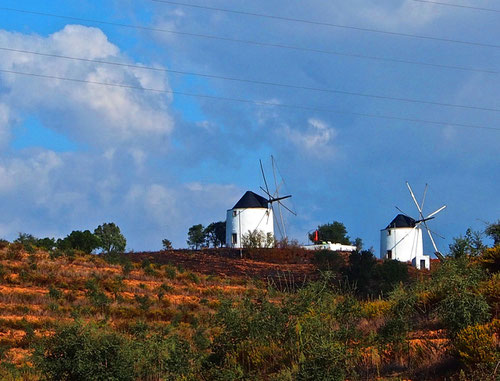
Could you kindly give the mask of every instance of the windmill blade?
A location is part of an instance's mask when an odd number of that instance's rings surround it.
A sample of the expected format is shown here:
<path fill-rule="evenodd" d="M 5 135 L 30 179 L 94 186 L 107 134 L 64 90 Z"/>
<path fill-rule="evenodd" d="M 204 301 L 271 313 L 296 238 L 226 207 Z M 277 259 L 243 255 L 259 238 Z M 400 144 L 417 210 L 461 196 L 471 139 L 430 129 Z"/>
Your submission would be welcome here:
<path fill-rule="evenodd" d="M 266 189 L 264 189 L 261 185 L 260 188 L 263 192 L 265 192 L 267 196 L 268 196 L 271 201 L 272 197 Z"/>
<path fill-rule="evenodd" d="M 395 248 L 406 238 L 416 229 L 417 229 L 420 224 L 421 223 L 417 223 L 412 229 L 391 248 L 388 250 L 393 250 Z"/>
<path fill-rule="evenodd" d="M 424 226 L 425 226 L 429 237 L 435 250 L 434 253 L 438 259 L 442 262 L 446 259 L 444 257 L 442 254 L 438 249 L 432 236 L 431 231 L 424 222 Z"/>
<path fill-rule="evenodd" d="M 446 238 L 435 231 L 429 228 L 429 230 L 434 236 L 438 236 L 441 239 L 446 239 Z"/>
<path fill-rule="evenodd" d="M 283 232 L 282 232 L 280 224 L 278 222 L 276 213 L 274 212 L 274 208 L 272 204 L 271 203 L 271 208 L 273 211 L 273 215 L 274 221 L 277 227 L 281 238 L 283 239 L 284 237 Z"/>
<path fill-rule="evenodd" d="M 445 205 L 443 206 L 425 218 L 425 220 L 427 220 L 434 216 L 443 210 L 448 206 Z"/>
<path fill-rule="evenodd" d="M 279 201 L 283 200 L 293 197 L 290 195 L 286 195 L 288 196 L 284 196 L 276 198 L 273 198 L 269 201 L 272 202 L 281 202 Z"/>
<path fill-rule="evenodd" d="M 424 220 L 424 225 L 426 229 L 428 235 L 434 248 L 435 253 L 440 251 L 438 250 L 435 242 L 433 238 L 430 230 L 427 225 L 425 221 Z"/>
<path fill-rule="evenodd" d="M 422 212 L 422 210 L 416 199 L 416 198 L 410 185 L 407 181 L 406 184 L 409 190 L 411 196 L 419 212 L 421 220 L 422 219 L 424 219 Z"/>
<path fill-rule="evenodd" d="M 292 210 L 285 205 L 279 201 L 278 202 L 279 204 L 288 211 L 295 216 L 297 216 L 297 213 Z"/>
<path fill-rule="evenodd" d="M 408 214 L 399 208 L 399 207 L 396 206 L 394 207 L 404 215 L 407 216 L 409 216 L 409 214 Z"/>
<path fill-rule="evenodd" d="M 262 161 L 263 160 L 259 160 L 260 164 L 261 171 L 263 178 L 266 189 L 265 191 L 269 196 L 269 190 L 267 182 L 264 171 Z"/>
<path fill-rule="evenodd" d="M 272 168 L 273 172 L 273 176 L 276 189 L 275 196 L 276 194 L 275 199 L 280 199 L 279 194 L 279 190 L 277 181 L 275 164 L 273 155 L 271 155 Z M 278 210 L 281 223 L 283 228 L 284 236 L 283 238 L 286 238 L 286 230 L 283 217 L 282 211 L 280 205 L 282 204 L 278 201 Z"/>
<path fill-rule="evenodd" d="M 421 209 L 423 212 L 426 196 L 426 195 L 428 188 L 428 184 L 426 183 L 423 196 L 421 204 Z"/>

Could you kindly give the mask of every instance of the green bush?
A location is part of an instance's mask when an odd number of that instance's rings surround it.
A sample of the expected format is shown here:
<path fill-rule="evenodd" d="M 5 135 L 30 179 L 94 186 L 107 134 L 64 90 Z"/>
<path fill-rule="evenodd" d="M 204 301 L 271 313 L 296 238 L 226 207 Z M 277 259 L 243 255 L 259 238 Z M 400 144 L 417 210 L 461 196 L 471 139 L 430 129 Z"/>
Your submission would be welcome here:
<path fill-rule="evenodd" d="M 134 358 L 130 343 L 126 338 L 108 329 L 91 326 L 83 326 L 76 323 L 71 325 L 58 328 L 53 336 L 47 338 L 37 347 L 33 356 L 34 363 L 46 379 L 58 381 L 77 381 L 106 380 L 119 381 L 134 380 Z"/>

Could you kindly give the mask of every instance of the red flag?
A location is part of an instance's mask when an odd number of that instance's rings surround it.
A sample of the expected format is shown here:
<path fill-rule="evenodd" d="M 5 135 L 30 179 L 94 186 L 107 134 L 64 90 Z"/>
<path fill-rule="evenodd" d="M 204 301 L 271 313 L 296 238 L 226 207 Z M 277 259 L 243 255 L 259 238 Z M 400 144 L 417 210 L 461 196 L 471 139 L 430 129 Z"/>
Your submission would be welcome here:
<path fill-rule="evenodd" d="M 314 241 L 317 242 L 319 241 L 319 233 L 317 229 L 314 234 Z"/>

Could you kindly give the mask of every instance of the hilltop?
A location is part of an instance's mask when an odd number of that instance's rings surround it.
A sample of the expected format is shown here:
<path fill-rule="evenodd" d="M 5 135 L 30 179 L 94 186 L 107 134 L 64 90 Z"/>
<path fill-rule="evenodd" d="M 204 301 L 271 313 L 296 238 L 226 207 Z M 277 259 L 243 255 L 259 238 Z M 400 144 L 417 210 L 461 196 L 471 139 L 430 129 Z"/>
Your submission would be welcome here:
<path fill-rule="evenodd" d="M 415 270 L 408 265 L 392 261 L 377 261 L 367 252 L 349 256 L 332 253 L 309 253 L 294 249 L 245 251 L 240 259 L 240 251 L 226 250 L 148 252 L 113 256 L 102 256 L 71 252 L 64 254 L 8 244 L 0 250 L 0 379 L 65 379 L 141 379 L 154 380 L 173 379 L 318 379 L 328 374 L 337 376 L 327 379 L 392 379 L 398 377 L 441 379 L 467 371 L 472 379 L 492 373 L 498 353 L 499 276 L 482 269 L 478 262 L 450 260 L 432 273 Z M 446 315 L 441 308 L 452 303 L 454 316 Z M 463 288 L 465 293 L 458 300 L 453 296 Z M 447 291 L 453 283 L 456 291 Z M 463 319 L 470 311 L 474 316 Z"/>

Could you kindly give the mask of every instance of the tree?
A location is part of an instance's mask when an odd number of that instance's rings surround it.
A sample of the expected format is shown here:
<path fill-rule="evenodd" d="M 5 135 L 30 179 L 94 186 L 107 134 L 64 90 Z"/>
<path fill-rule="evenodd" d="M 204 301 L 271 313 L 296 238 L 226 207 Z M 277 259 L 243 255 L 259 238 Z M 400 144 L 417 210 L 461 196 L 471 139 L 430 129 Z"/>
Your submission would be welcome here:
<path fill-rule="evenodd" d="M 358 237 L 352 243 L 353 246 L 356 246 L 357 251 L 362 251 L 363 247 L 363 243 L 362 239 Z"/>
<path fill-rule="evenodd" d="M 489 224 L 485 231 L 485 233 L 489 236 L 494 240 L 494 244 L 495 246 L 500 245 L 500 220 L 499 220 L 495 223 Z"/>
<path fill-rule="evenodd" d="M 162 242 L 164 251 L 165 250 L 172 250 L 173 248 L 172 243 L 171 241 L 167 239 L 163 239 Z"/>
<path fill-rule="evenodd" d="M 220 247 L 226 244 L 226 223 L 226 221 L 214 222 L 210 224 L 206 227 L 204 232 L 208 245 L 212 244 L 211 245 L 215 248 Z"/>
<path fill-rule="evenodd" d="M 25 246 L 35 246 L 38 240 L 36 237 L 31 234 L 27 233 L 19 233 L 18 237 L 15 241 L 14 239 L 14 243 L 20 243 L 24 245 Z"/>
<path fill-rule="evenodd" d="M 188 238 L 187 243 L 191 249 L 192 248 L 193 248 L 197 250 L 204 244 L 206 239 L 205 234 L 204 228 L 202 224 L 197 224 L 189 228 L 188 233 Z"/>
<path fill-rule="evenodd" d="M 461 236 L 453 238 L 453 243 L 449 245 L 451 257 L 452 256 L 455 258 L 459 258 L 466 255 L 478 257 L 484 250 L 486 248 L 482 241 L 482 236 L 480 232 L 474 231 L 469 228 L 466 232 L 465 236 Z"/>
<path fill-rule="evenodd" d="M 113 223 L 105 223 L 102 225 L 100 225 L 95 229 L 94 234 L 98 237 L 99 241 L 99 247 L 103 249 L 106 254 L 123 252 L 126 247 L 126 238 L 122 235 L 118 226 Z"/>
<path fill-rule="evenodd" d="M 338 243 L 346 245 L 350 245 L 351 243 L 345 226 L 342 222 L 335 221 L 330 224 L 319 225 L 317 230 L 318 232 L 318 240 L 321 242 L 327 242 Z M 315 240 L 315 234 L 313 233 L 309 235 L 309 239 L 314 242 Z"/>
<path fill-rule="evenodd" d="M 242 244 L 244 248 L 270 248 L 274 246 L 275 241 L 274 236 L 270 233 L 265 234 L 262 230 L 253 230 L 255 231 L 250 231 L 242 236 Z"/>
<path fill-rule="evenodd" d="M 82 251 L 89 254 L 94 250 L 99 247 L 100 242 L 98 237 L 94 234 L 88 230 L 83 231 L 72 231 L 66 238 L 57 240 L 57 248 L 64 250 L 73 249 Z"/>

